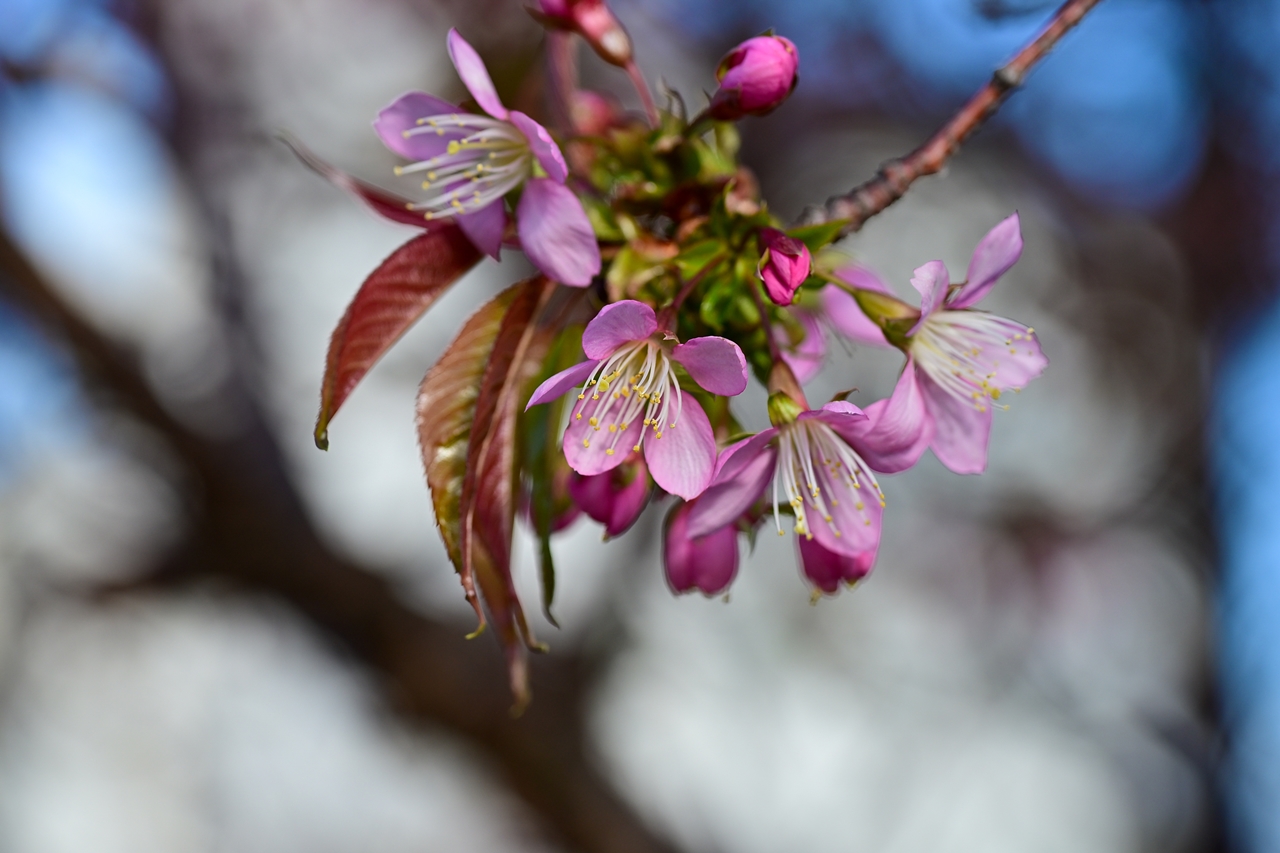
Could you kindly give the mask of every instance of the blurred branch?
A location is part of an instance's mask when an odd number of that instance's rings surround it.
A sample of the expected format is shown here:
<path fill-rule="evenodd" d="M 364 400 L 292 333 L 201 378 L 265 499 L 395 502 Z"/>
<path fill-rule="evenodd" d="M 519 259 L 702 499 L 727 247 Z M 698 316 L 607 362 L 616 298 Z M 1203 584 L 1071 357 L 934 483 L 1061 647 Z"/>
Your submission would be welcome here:
<path fill-rule="evenodd" d="M 1083 18 L 1101 0 L 1069 0 L 1060 7 L 1041 34 L 994 74 L 989 82 L 974 94 L 966 104 L 924 144 L 903 158 L 891 160 L 882 167 L 875 177 L 843 195 L 831 197 L 823 206 L 811 206 L 801 216 L 801 224 L 816 224 L 846 220 L 840 232 L 841 237 L 860 230 L 867 220 L 886 209 L 904 195 L 908 188 L 919 178 L 939 172 L 967 138 L 973 134 L 1025 80 L 1030 70 L 1044 58 L 1057 42 Z"/>
<path fill-rule="evenodd" d="M 490 641 L 467 642 L 465 626 L 439 623 L 407 608 L 388 581 L 332 553 L 317 536 L 286 473 L 281 454 L 256 410 L 244 432 L 231 439 L 212 438 L 195 432 L 165 410 L 128 354 L 69 308 L 4 233 L 0 230 L 0 294 L 18 304 L 69 347 L 89 389 L 108 394 L 112 401 L 162 436 L 182 462 L 195 487 L 188 534 L 158 574 L 160 579 L 217 577 L 284 599 L 379 676 L 389 702 L 409 719 L 442 727 L 466 738 L 497 765 L 515 792 L 541 817 L 551 834 L 570 848 L 595 853 L 668 853 L 676 849 L 655 837 L 592 765 L 584 726 L 590 661 L 564 653 L 537 662 L 538 702 L 518 721 L 508 717 L 509 697 L 497 653 Z"/>

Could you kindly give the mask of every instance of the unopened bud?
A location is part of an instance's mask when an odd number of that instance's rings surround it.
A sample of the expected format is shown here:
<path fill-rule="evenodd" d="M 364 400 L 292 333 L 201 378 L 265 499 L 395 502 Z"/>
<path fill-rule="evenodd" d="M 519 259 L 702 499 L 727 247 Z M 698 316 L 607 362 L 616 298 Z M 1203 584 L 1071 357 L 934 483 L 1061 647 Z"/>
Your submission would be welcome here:
<path fill-rule="evenodd" d="M 622 67 L 630 63 L 633 55 L 631 40 L 604 0 L 538 0 L 538 10 L 529 9 L 545 26 L 576 32 L 607 62 Z"/>
<path fill-rule="evenodd" d="M 770 395 L 767 406 L 771 424 L 776 427 L 793 423 L 805 409 L 786 392 L 779 391 Z"/>
<path fill-rule="evenodd" d="M 716 72 L 720 85 L 711 102 L 707 113 L 717 120 L 732 121 L 747 115 L 765 115 L 779 106 L 789 95 L 797 83 L 798 53 L 794 44 L 782 36 L 766 35 L 749 39 L 732 50 L 722 60 Z"/>
<path fill-rule="evenodd" d="M 776 229 L 764 228 L 759 233 L 759 243 L 762 253 L 758 266 L 757 272 L 771 301 L 780 306 L 790 305 L 798 288 L 808 278 L 811 267 L 811 255 L 804 243 Z"/>

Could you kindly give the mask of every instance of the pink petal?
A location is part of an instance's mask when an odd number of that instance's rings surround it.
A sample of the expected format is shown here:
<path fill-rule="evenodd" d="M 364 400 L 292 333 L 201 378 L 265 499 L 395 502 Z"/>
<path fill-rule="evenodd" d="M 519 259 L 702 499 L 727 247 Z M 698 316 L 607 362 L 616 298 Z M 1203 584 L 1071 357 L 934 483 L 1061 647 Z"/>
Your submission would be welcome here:
<path fill-rule="evenodd" d="M 816 541 L 828 550 L 848 556 L 853 556 L 878 547 L 883 509 L 877 492 L 865 476 L 859 476 L 859 484 L 856 488 L 845 473 L 837 475 L 819 459 L 815 459 L 813 467 L 820 493 L 825 502 L 831 520 L 822 517 L 813 505 L 806 501 L 805 508 L 807 526 Z"/>
<path fill-rule="evenodd" d="M 868 416 L 857 406 L 842 399 L 824 404 L 819 410 L 811 410 L 801 413 L 798 419 L 803 419 L 815 417 L 828 421 L 832 421 L 842 424 L 847 424 L 867 420 Z M 835 418 L 829 418 L 828 415 L 835 415 Z"/>
<path fill-rule="evenodd" d="M 990 379 L 991 384 L 1002 391 L 1024 387 L 1040 375 L 1048 364 L 1048 359 L 1043 353 L 1037 337 L 1032 333 L 1019 339 L 1012 339 L 1012 343 L 1000 349 L 992 358 L 994 375 Z"/>
<path fill-rule="evenodd" d="M 569 481 L 568 490 L 575 503 L 591 518 L 604 524 L 606 538 L 615 538 L 626 532 L 641 515 L 652 493 L 652 481 L 641 455 L 632 453 L 625 464 L 607 473 L 595 476 L 574 475 Z"/>
<path fill-rule="evenodd" d="M 979 243 L 975 249 L 968 268 L 967 281 L 952 298 L 950 307 L 957 308 L 969 307 L 982 299 L 998 279 L 1014 265 L 1020 257 L 1023 247 L 1019 217 L 1016 212 L 1009 217 L 997 224 Z"/>
<path fill-rule="evenodd" d="M 664 538 L 664 569 L 667 580 L 674 592 L 683 593 L 698 589 L 708 596 L 718 595 L 728 587 L 736 575 L 738 564 L 737 530 L 733 527 L 724 527 L 705 536 L 695 538 L 689 534 L 688 525 L 691 504 L 686 503 L 675 508 L 669 516 Z"/>
<path fill-rule="evenodd" d="M 588 358 L 603 359 L 608 357 L 624 344 L 647 339 L 657 330 L 655 311 L 649 305 L 633 300 L 624 300 L 605 306 L 587 325 L 583 334 L 582 346 Z"/>
<path fill-rule="evenodd" d="M 599 363 L 595 360 L 587 360 L 557 373 L 545 380 L 535 391 L 526 405 L 526 411 L 533 406 L 559 398 L 573 388 L 581 386 Z"/>
<path fill-rule="evenodd" d="M 931 445 L 935 455 L 949 469 L 958 474 L 977 474 L 985 470 L 992 417 L 991 405 L 984 405 L 980 410 L 973 400 L 952 395 L 931 381 L 927 375 L 919 374 L 918 379 L 933 426 Z"/>
<path fill-rule="evenodd" d="M 821 291 L 822 304 L 828 321 L 841 334 L 857 342 L 880 346 L 890 346 L 881 329 L 865 315 L 853 296 L 836 286 L 828 286 Z"/>
<path fill-rule="evenodd" d="M 867 421 L 858 424 L 828 422 L 858 453 L 871 468 L 882 473 L 894 473 L 905 470 L 915 464 L 928 446 L 933 435 L 932 425 L 913 362 L 909 360 L 889 399 L 874 402 L 866 408 Z"/>
<path fill-rule="evenodd" d="M 601 258 L 596 237 L 580 201 L 567 187 L 550 179 L 539 178 L 527 181 L 517 209 L 517 224 L 522 248 L 531 261 L 552 280 L 569 286 L 582 287 L 589 285 L 601 268 Z"/>
<path fill-rule="evenodd" d="M 373 124 L 375 130 L 387 148 L 406 159 L 418 161 L 430 159 L 445 152 L 452 137 L 433 133 L 416 133 L 406 137 L 404 132 L 419 128 L 418 119 L 441 114 L 450 114 L 460 112 L 456 106 L 423 92 L 409 92 L 401 96 L 380 111 Z"/>
<path fill-rule="evenodd" d="M 506 226 L 507 216 L 503 201 L 499 199 L 474 212 L 455 216 L 458 225 L 476 247 L 496 260 L 500 260 L 500 251 Z"/>
<path fill-rule="evenodd" d="M 651 426 L 643 441 L 645 456 L 654 480 L 667 492 L 691 500 L 703 492 L 711 480 L 716 461 L 716 447 L 714 435 L 708 419 L 698 402 L 690 394 L 683 394 L 682 411 L 675 426 L 659 424 L 660 430 L 654 431 Z"/>
<path fill-rule="evenodd" d="M 776 427 L 761 433 L 724 451 L 712 484 L 693 505 L 690 526 L 691 535 L 701 536 L 734 522 L 758 500 L 774 474 L 777 450 L 772 444 L 777 432 Z"/>
<path fill-rule="evenodd" d="M 800 535 L 797 539 L 803 573 L 809 581 L 820 590 L 829 595 L 838 591 L 841 583 L 852 583 L 868 575 L 876 558 L 876 550 L 872 549 L 854 556 L 848 556 L 829 551 L 816 541 Z"/>
<path fill-rule="evenodd" d="M 456 29 L 450 28 L 447 39 L 448 49 L 454 65 L 465 86 L 479 106 L 492 117 L 504 120 L 510 115 L 499 99 L 494 85 L 481 58 L 471 45 L 462 38 Z"/>
<path fill-rule="evenodd" d="M 670 357 L 685 367 L 694 381 L 702 388 L 714 394 L 725 396 L 735 396 L 743 392 L 747 386 L 748 374 L 745 356 L 737 344 L 722 337 L 707 336 L 693 339 L 674 348 Z"/>
<path fill-rule="evenodd" d="M 809 381 L 820 372 L 827 350 L 827 346 L 822 327 L 814 313 L 806 310 L 796 310 L 794 314 L 805 330 L 805 338 L 791 350 L 786 348 L 787 342 L 785 332 L 780 326 L 775 328 L 775 333 L 781 338 L 780 343 L 784 347 L 781 354 L 783 360 L 792 370 L 797 380 L 802 384 Z"/>
<path fill-rule="evenodd" d="M 911 283 L 921 295 L 921 317 L 907 334 L 914 335 L 928 316 L 941 307 L 946 297 L 950 283 L 949 273 L 943 261 L 929 261 L 915 270 Z"/>
<path fill-rule="evenodd" d="M 561 184 L 565 182 L 568 172 L 567 166 L 560 149 L 545 127 L 523 113 L 518 111 L 510 111 L 509 119 L 526 138 L 534 155 L 551 180 Z"/>
<path fill-rule="evenodd" d="M 638 425 L 632 426 L 626 435 L 615 441 L 617 434 L 608 432 L 598 427 L 591 426 L 588 412 L 583 412 L 581 418 L 575 407 L 564 436 L 562 446 L 567 461 L 571 468 L 580 474 L 590 476 L 602 474 L 621 465 L 630 455 L 632 445 L 639 437 Z M 614 454 L 606 452 L 612 447 Z"/>

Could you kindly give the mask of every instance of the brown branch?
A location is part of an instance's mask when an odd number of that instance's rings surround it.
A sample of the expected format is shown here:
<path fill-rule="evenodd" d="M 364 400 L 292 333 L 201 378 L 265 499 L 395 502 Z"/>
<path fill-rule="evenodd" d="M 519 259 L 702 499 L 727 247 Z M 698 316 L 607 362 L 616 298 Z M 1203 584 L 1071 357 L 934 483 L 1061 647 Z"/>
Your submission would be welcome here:
<path fill-rule="evenodd" d="M 809 207 L 801 216 L 801 224 L 815 224 L 845 220 L 840 237 L 860 230 L 867 220 L 886 209 L 904 195 L 908 188 L 921 177 L 938 173 L 966 139 L 975 132 L 1024 81 L 1030 70 L 1044 58 L 1057 42 L 1083 18 L 1101 0 L 1068 0 L 1058 10 L 1041 34 L 994 74 L 991 79 L 941 128 L 925 143 L 905 157 L 893 160 L 884 165 L 875 177 L 845 194 L 830 198 L 825 205 Z"/>
<path fill-rule="evenodd" d="M 473 744 L 496 765 L 504 779 L 541 819 L 549 834 L 571 849 L 601 853 L 674 853 L 675 848 L 654 835 L 595 767 L 585 732 L 585 710 L 593 661 L 561 651 L 534 664 L 538 699 L 521 719 L 511 720 L 503 664 L 491 639 L 464 640 L 468 627 L 431 620 L 405 605 L 387 580 L 333 553 L 319 538 L 286 474 L 283 458 L 258 412 L 251 407 L 245 432 L 229 440 L 200 435 L 167 412 L 148 386 L 130 356 L 70 309 L 0 230 L 0 291 L 68 346 L 89 389 L 102 394 L 163 437 L 183 464 L 192 489 L 187 536 L 159 574 L 170 579 L 213 577 L 233 581 L 238 587 L 283 599 L 378 676 L 390 704 L 411 720 L 448 730 Z"/>

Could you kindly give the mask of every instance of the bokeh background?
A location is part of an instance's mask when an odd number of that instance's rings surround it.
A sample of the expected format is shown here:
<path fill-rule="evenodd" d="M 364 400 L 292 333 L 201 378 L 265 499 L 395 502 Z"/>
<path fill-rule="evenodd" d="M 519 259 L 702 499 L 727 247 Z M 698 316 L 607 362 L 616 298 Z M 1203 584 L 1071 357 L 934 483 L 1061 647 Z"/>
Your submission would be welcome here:
<path fill-rule="evenodd" d="M 914 266 L 939 257 L 958 273 L 981 234 L 1014 209 L 1021 212 L 1027 252 L 989 299 L 991 309 L 1036 326 L 1052 363 L 997 419 L 988 474 L 958 478 L 932 460 L 885 482 L 891 506 L 876 574 L 856 590 L 812 606 L 787 541 L 764 535 L 725 601 L 671 597 L 657 561 L 663 505 L 607 549 L 586 519 L 557 541 L 559 630 L 538 624 L 553 652 L 534 662 L 534 707 L 513 722 L 493 638 L 465 642 L 469 612 L 435 535 L 412 427 L 415 384 L 471 309 L 524 271 L 517 254 L 469 274 L 371 373 L 334 423 L 330 453 L 315 450 L 310 433 L 328 333 L 363 276 L 406 236 L 300 166 L 274 138 L 283 129 L 350 172 L 389 184 L 392 161 L 368 126 L 377 109 L 407 88 L 461 96 L 443 42 L 454 25 L 485 55 L 508 102 L 542 113 L 542 33 L 512 0 L 0 0 L 0 849 L 17 853 L 236 851 L 892 851 L 1280 851 L 1280 205 L 1280 1 L 1104 0 L 940 176 L 924 180 L 843 246 L 903 290 Z M 647 78 L 698 103 L 721 53 L 770 26 L 800 46 L 801 87 L 781 110 L 743 123 L 744 156 L 783 219 L 871 176 L 882 161 L 911 150 L 1044 23 L 1057 4 L 1040 0 L 616 0 Z M 811 397 L 854 386 L 862 404 L 888 393 L 899 361 L 880 352 L 835 345 Z M 635 104 L 619 75 L 583 52 L 584 82 Z M 537 601 L 534 553 L 525 535 L 517 569 L 527 600 Z M 761 423 L 762 390 L 741 400 L 746 422 Z"/>

